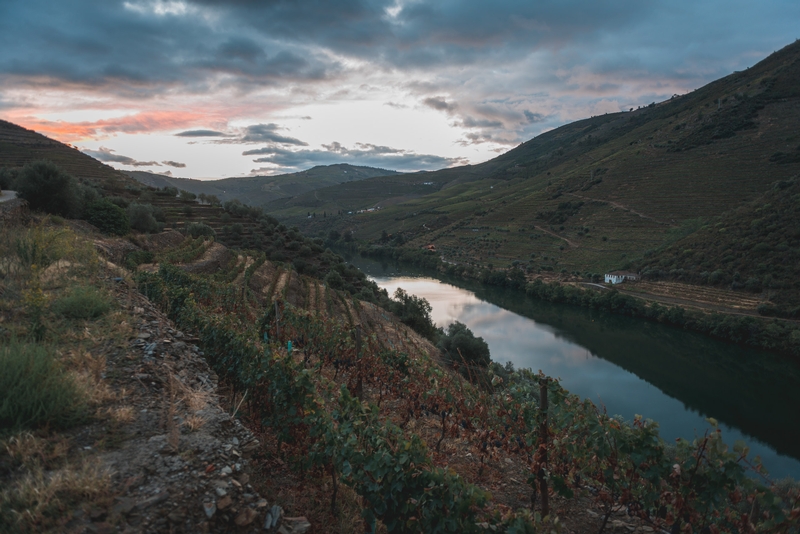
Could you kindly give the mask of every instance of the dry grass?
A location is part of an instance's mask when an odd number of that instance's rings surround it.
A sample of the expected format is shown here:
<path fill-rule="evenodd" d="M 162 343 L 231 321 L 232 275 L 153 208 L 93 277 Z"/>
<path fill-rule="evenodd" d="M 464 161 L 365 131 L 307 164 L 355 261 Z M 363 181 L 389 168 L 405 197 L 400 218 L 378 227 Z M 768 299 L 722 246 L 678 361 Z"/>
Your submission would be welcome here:
<path fill-rule="evenodd" d="M 72 350 L 62 357 L 67 367 L 72 369 L 71 373 L 74 377 L 76 383 L 91 406 L 99 406 L 117 399 L 117 394 L 113 391 L 104 377 L 106 366 L 105 356 L 101 354 L 93 355 L 89 351 L 81 350 Z"/>
<path fill-rule="evenodd" d="M 0 494 L 0 532 L 60 532 L 76 506 L 86 502 L 95 505 L 111 499 L 111 471 L 88 461 L 74 466 L 68 464 L 55 471 L 47 471 L 40 467 L 36 467 L 4 489 Z"/>
<path fill-rule="evenodd" d="M 136 418 L 136 412 L 132 406 L 117 406 L 113 407 L 107 408 L 106 412 L 106 416 L 110 418 L 115 424 L 122 425 L 132 423 Z"/>
<path fill-rule="evenodd" d="M 51 469 L 63 462 L 69 452 L 71 444 L 69 439 L 59 434 L 45 437 L 25 431 L 15 435 L 4 441 L 2 445 L 13 464 L 21 465 L 28 469 L 42 468 Z"/>
<path fill-rule="evenodd" d="M 207 419 L 197 414 L 192 414 L 187 416 L 184 420 L 183 425 L 188 428 L 190 432 L 194 432 L 200 429 L 207 423 Z"/>

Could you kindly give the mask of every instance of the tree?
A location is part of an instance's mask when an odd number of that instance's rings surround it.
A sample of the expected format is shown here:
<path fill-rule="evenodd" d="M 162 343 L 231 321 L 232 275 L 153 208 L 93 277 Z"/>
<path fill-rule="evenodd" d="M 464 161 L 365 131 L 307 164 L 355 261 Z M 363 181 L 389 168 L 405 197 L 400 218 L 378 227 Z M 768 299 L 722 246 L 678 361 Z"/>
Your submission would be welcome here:
<path fill-rule="evenodd" d="M 130 221 L 131 227 L 136 230 L 147 233 L 158 231 L 158 223 L 153 214 L 153 206 L 148 204 L 131 203 L 127 211 Z"/>
<path fill-rule="evenodd" d="M 84 219 L 104 233 L 115 235 L 125 235 L 130 232 L 131 227 L 129 218 L 125 210 L 111 202 L 105 199 L 99 199 L 87 205 L 83 215 Z"/>
<path fill-rule="evenodd" d="M 393 301 L 391 301 L 391 311 L 397 315 L 403 323 L 409 326 L 418 333 L 433 341 L 437 339 L 438 331 L 430 316 L 432 309 L 431 305 L 426 299 L 406 293 L 402 288 L 398 288 L 395 292 Z"/>
<path fill-rule="evenodd" d="M 79 215 L 82 209 L 80 197 L 72 177 L 50 161 L 34 161 L 24 166 L 15 184 L 19 197 L 27 201 L 32 209 L 38 210 L 67 217 L 75 217 Z"/>
<path fill-rule="evenodd" d="M 462 364 L 462 359 L 469 365 L 477 365 L 483 367 L 488 366 L 491 361 L 489 347 L 482 337 L 476 337 L 473 333 L 465 324 L 456 321 L 449 325 L 447 331 L 440 339 L 437 346 L 443 353 L 448 361 Z"/>
<path fill-rule="evenodd" d="M 201 236 L 213 237 L 216 235 L 214 230 L 208 225 L 204 223 L 194 222 L 190 222 L 186 227 L 186 233 L 194 238 Z"/>

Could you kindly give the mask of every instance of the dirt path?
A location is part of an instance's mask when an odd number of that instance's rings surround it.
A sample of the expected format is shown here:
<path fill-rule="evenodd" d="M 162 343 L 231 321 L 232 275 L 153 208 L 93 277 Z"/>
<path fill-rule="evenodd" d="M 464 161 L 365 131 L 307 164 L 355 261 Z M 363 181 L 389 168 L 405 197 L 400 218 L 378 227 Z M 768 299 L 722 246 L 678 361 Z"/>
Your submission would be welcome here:
<path fill-rule="evenodd" d="M 540 226 L 534 226 L 534 228 L 539 230 L 552 236 L 564 241 L 572 247 L 577 248 L 581 245 L 572 241 L 551 231 L 544 228 Z"/>
<path fill-rule="evenodd" d="M 676 225 L 655 219 L 653 216 L 646 215 L 616 202 L 608 200 L 589 197 L 572 193 L 567 193 L 568 195 L 587 201 L 594 201 L 609 204 L 607 205 L 627 211 L 644 219 L 649 220 L 662 225 L 673 227 Z"/>

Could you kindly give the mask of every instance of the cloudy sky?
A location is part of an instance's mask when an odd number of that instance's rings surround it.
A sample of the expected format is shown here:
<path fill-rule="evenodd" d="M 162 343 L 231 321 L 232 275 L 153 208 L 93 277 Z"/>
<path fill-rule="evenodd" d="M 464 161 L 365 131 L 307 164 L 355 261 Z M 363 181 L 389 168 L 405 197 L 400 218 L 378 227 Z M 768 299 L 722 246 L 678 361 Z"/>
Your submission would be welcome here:
<path fill-rule="evenodd" d="M 472 0 L 0 0 L 0 117 L 68 143 L 120 169 L 137 169 L 200 178 L 288 172 L 339 162 L 410 171 L 482 162 L 544 131 L 583 117 L 633 108 L 690 91 L 735 70 L 743 69 L 800 37 L 800 3 L 796 0 Z"/>

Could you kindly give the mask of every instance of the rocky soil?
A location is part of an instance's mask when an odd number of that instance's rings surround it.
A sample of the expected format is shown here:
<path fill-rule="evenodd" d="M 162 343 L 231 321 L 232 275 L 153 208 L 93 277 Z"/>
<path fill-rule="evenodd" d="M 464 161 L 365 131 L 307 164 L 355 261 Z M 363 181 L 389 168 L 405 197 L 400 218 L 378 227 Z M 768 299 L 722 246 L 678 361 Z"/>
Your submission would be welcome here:
<path fill-rule="evenodd" d="M 130 313 L 132 330 L 128 350 L 107 356 L 105 372 L 109 387 L 123 397 L 126 423 L 117 430 L 114 442 L 94 452 L 94 461 L 110 470 L 115 497 L 108 507 L 76 511 L 66 527 L 72 532 L 271 532 L 304 533 L 311 525 L 302 517 L 285 517 L 279 505 L 262 497 L 254 487 L 251 479 L 254 469 L 252 456 L 259 448 L 259 440 L 222 406 L 217 395 L 217 377 L 209 368 L 193 338 L 180 331 L 146 299 L 123 281 L 114 290 L 121 307 Z M 98 429 L 86 427 L 76 438 L 91 455 Z"/>

